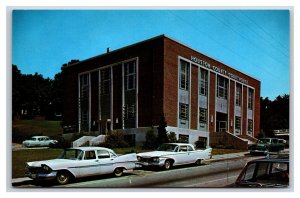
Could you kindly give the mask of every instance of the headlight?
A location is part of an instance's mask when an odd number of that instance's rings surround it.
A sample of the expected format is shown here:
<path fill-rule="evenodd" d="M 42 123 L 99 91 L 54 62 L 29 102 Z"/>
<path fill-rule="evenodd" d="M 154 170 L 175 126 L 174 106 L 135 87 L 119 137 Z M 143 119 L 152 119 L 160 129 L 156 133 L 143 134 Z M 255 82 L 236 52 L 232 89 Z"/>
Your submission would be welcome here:
<path fill-rule="evenodd" d="M 154 157 L 156 158 L 152 158 L 153 162 L 154 162 L 158 163 L 159 161 L 159 157 Z"/>
<path fill-rule="evenodd" d="M 48 166 L 44 164 L 41 165 L 43 170 L 47 172 L 50 172 L 51 170 L 52 169 Z"/>

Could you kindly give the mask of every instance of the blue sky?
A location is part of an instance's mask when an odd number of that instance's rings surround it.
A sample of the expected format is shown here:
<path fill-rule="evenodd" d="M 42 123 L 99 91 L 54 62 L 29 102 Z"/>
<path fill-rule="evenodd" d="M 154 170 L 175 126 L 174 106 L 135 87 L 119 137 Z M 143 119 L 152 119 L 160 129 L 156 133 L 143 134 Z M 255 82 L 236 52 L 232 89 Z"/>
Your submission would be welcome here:
<path fill-rule="evenodd" d="M 290 14 L 288 10 L 14 10 L 12 21 L 12 63 L 18 66 L 22 73 L 27 74 L 39 73 L 46 77 L 53 78 L 55 74 L 59 72 L 62 65 L 73 59 L 83 60 L 106 52 L 107 47 L 113 50 L 153 37 L 164 34 L 185 44 L 196 50 L 220 61 L 261 81 L 261 96 L 273 99 L 279 95 L 290 93 Z"/>

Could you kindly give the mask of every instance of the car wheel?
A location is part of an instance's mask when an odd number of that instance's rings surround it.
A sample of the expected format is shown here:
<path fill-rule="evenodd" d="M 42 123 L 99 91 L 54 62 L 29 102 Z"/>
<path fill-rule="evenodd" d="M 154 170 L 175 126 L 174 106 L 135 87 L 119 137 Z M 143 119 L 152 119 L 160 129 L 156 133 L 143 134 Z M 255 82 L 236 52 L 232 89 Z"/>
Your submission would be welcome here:
<path fill-rule="evenodd" d="M 69 173 L 65 171 L 60 171 L 62 172 L 58 172 L 56 178 L 57 182 L 62 185 L 64 185 L 68 183 L 69 183 L 69 182 L 71 178 L 70 174 Z"/>
<path fill-rule="evenodd" d="M 198 166 L 199 166 L 203 163 L 201 163 L 201 159 L 199 159 L 194 163 Z"/>
<path fill-rule="evenodd" d="M 171 161 L 170 160 L 166 160 L 164 164 L 164 169 L 167 170 L 171 169 L 172 165 Z"/>
<path fill-rule="evenodd" d="M 117 177 L 119 177 L 123 175 L 123 168 L 116 168 L 114 172 L 114 175 Z"/>

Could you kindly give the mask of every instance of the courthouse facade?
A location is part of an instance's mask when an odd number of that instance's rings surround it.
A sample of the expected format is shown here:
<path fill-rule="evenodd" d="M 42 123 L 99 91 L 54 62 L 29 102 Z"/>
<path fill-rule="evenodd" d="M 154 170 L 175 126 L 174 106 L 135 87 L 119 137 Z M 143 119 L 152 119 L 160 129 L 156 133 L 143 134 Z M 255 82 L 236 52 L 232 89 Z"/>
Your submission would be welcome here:
<path fill-rule="evenodd" d="M 168 125 L 167 130 L 175 132 L 178 138 L 191 143 L 199 139 L 208 140 L 210 133 L 217 133 L 226 132 L 236 136 L 244 138 L 257 136 L 260 130 L 260 81 L 248 75 L 226 65 L 164 35 L 163 35 L 112 51 L 107 50 L 107 53 L 69 65 L 65 65 L 62 69 L 64 77 L 64 124 L 76 126 L 76 131 L 96 131 L 100 134 L 105 134 L 108 130 L 121 129 L 138 137 L 143 128 L 159 125 L 160 118 L 164 117 Z"/>

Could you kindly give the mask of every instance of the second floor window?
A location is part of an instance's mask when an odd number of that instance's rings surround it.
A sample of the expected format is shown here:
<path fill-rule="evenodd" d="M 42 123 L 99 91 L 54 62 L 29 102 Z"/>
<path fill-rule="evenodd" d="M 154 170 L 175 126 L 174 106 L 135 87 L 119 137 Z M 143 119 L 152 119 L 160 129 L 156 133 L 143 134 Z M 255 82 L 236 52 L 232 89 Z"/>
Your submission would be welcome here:
<path fill-rule="evenodd" d="M 179 119 L 184 120 L 188 120 L 189 116 L 189 105 L 187 104 L 179 103 Z"/>
<path fill-rule="evenodd" d="M 180 85 L 180 89 L 187 90 L 188 92 L 189 88 L 189 63 L 185 61 L 181 60 L 180 61 L 180 79 L 179 81 Z"/>

